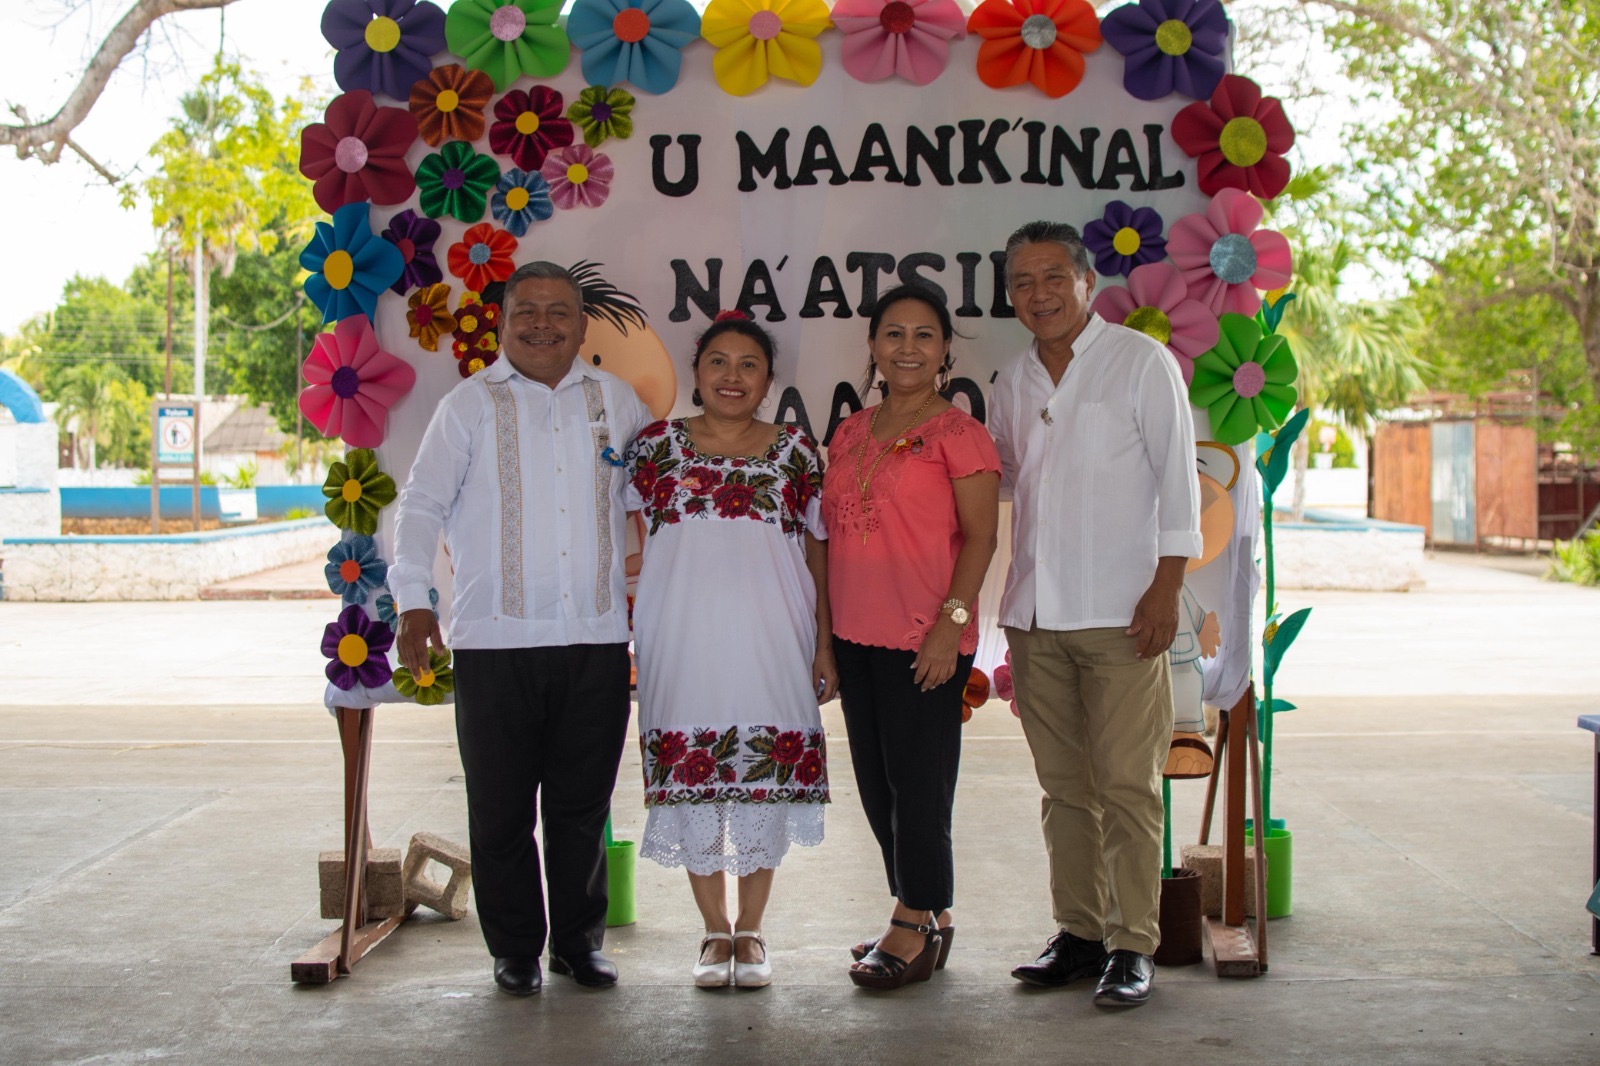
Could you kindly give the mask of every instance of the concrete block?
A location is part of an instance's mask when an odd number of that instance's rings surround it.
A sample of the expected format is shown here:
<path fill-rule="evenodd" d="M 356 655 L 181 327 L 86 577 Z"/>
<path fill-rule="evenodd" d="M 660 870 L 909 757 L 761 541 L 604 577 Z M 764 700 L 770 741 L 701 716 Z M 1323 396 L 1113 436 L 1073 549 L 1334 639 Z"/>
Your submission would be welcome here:
<path fill-rule="evenodd" d="M 1201 912 L 1208 917 L 1220 917 L 1222 908 L 1222 845 L 1182 845 L 1180 866 L 1198 871 L 1201 878 Z M 1247 916 L 1255 916 L 1255 857 L 1252 847 L 1245 848 L 1245 912 Z"/>
<path fill-rule="evenodd" d="M 365 893 L 367 921 L 403 916 L 407 912 L 400 849 L 396 848 L 369 849 Z M 344 850 L 320 852 L 318 862 L 322 918 L 339 920 L 343 918 L 345 906 L 346 868 Z"/>
<path fill-rule="evenodd" d="M 416 833 L 410 840 L 405 859 L 403 879 L 406 901 L 425 906 L 453 920 L 466 918 L 471 876 L 470 856 L 467 848 L 434 834 Z M 451 871 L 451 877 L 444 884 L 426 875 L 426 870 L 430 861 L 439 863 Z"/>

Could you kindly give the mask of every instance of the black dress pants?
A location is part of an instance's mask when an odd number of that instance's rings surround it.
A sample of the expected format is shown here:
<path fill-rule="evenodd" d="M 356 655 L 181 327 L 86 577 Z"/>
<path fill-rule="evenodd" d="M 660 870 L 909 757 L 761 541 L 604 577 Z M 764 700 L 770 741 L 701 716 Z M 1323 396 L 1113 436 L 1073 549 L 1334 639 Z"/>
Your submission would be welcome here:
<path fill-rule="evenodd" d="M 959 655 L 953 677 L 928 693 L 913 684 L 915 652 L 855 644 L 835 637 L 834 646 L 843 711 L 858 790 L 870 826 L 880 846 L 891 894 L 910 909 L 938 912 L 952 906 L 954 883 L 951 820 L 960 759 L 962 696 L 975 656 Z"/>
<path fill-rule="evenodd" d="M 466 784 L 474 893 L 481 927 L 489 952 L 496 957 L 541 955 L 548 939 L 552 954 L 566 955 L 600 949 L 608 902 L 604 832 L 630 713 L 628 656 L 625 643 L 508 649 L 464 649 L 454 651 L 457 735 Z M 545 873 L 549 899 L 548 922 L 534 830 L 542 807 Z"/>

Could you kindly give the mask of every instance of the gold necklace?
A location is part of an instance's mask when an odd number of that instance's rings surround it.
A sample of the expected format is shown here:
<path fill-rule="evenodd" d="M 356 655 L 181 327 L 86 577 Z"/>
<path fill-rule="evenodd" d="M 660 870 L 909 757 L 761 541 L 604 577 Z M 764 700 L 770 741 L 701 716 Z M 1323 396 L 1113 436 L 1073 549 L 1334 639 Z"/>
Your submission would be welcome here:
<path fill-rule="evenodd" d="M 865 454 L 869 445 L 875 442 L 875 429 L 885 404 L 881 404 L 876 407 L 869 422 L 869 431 L 857 453 L 855 479 L 860 489 L 863 518 L 872 510 L 869 494 L 871 481 L 883 459 L 892 452 L 902 448 L 906 439 L 905 434 L 917 425 L 926 410 L 939 395 L 936 388 L 911 417 L 901 434 L 895 439 L 885 444 L 864 476 L 862 472 Z M 864 527 L 862 539 L 865 544 L 869 534 Z"/>

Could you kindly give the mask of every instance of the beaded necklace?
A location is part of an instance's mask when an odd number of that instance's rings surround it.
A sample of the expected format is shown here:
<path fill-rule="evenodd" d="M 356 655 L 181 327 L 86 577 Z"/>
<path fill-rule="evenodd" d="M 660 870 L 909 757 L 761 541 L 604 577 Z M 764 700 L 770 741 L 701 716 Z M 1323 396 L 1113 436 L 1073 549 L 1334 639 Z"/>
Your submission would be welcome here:
<path fill-rule="evenodd" d="M 864 438 L 856 457 L 855 479 L 859 487 L 863 520 L 863 544 L 868 540 L 869 532 L 865 525 L 865 516 L 871 513 L 870 487 L 871 481 L 883 459 L 892 452 L 903 450 L 909 445 L 905 434 L 917 425 L 927 409 L 939 395 L 936 388 L 911 417 L 899 437 L 884 445 L 863 477 L 862 470 L 866 452 L 870 444 L 875 443 L 875 429 L 885 404 L 881 404 L 874 409 L 869 425 L 869 432 Z"/>

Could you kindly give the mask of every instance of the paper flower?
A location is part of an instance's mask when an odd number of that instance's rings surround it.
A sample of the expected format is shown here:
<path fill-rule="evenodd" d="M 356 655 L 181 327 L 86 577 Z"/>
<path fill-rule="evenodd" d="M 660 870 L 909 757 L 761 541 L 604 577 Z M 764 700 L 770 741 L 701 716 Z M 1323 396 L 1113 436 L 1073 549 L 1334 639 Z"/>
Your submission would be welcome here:
<path fill-rule="evenodd" d="M 597 207 L 603 205 L 608 196 L 610 183 L 614 175 L 614 167 L 606 155 L 596 152 L 584 145 L 573 145 L 549 156 L 541 169 L 541 175 L 549 183 L 551 197 L 556 206 L 564 210 L 580 207 Z"/>
<path fill-rule="evenodd" d="M 442 704 L 446 696 L 453 692 L 454 684 L 450 653 L 435 651 L 429 648 L 429 665 L 421 674 L 414 677 L 408 669 L 402 666 L 393 672 L 393 681 L 397 692 L 402 696 L 415 699 L 420 706 L 433 706 Z"/>
<path fill-rule="evenodd" d="M 517 238 L 489 223 L 481 223 L 468 228 L 462 240 L 449 248 L 447 260 L 450 272 L 463 280 L 468 290 L 481 292 L 491 284 L 506 280 L 515 269 L 514 255 L 518 245 Z"/>
<path fill-rule="evenodd" d="M 551 150 L 571 145 L 574 138 L 572 124 L 562 116 L 563 98 L 560 93 L 545 86 L 536 86 L 528 91 L 517 89 L 507 92 L 496 104 L 494 110 L 496 121 L 490 126 L 490 146 L 493 152 L 511 157 L 516 167 L 528 171 L 536 171 Z"/>
<path fill-rule="evenodd" d="M 457 64 L 447 64 L 434 68 L 410 88 L 409 111 L 415 117 L 418 134 L 428 145 L 436 147 L 453 140 L 471 142 L 481 137 L 485 127 L 484 111 L 493 93 L 491 78 L 480 71 L 467 69 Z"/>
<path fill-rule="evenodd" d="M 1229 21 L 1220 0 L 1139 0 L 1109 12 L 1100 25 L 1106 42 L 1125 57 L 1124 86 L 1129 95 L 1142 100 L 1156 100 L 1176 92 L 1200 101 L 1210 97 L 1224 73 Z"/>
<path fill-rule="evenodd" d="M 379 511 L 397 498 L 397 490 L 393 479 L 379 469 L 375 453 L 366 447 L 348 451 L 344 460 L 332 462 L 322 490 L 329 501 L 325 506 L 326 515 L 338 528 L 369 536 L 377 532 Z"/>
<path fill-rule="evenodd" d="M 404 295 L 412 289 L 438 283 L 443 275 L 435 257 L 434 246 L 441 233 L 441 226 L 431 219 L 419 216 L 410 208 L 393 215 L 381 237 L 398 248 L 403 260 L 402 273 L 390 288 L 398 295 Z"/>
<path fill-rule="evenodd" d="M 1128 275 L 1136 268 L 1165 258 L 1167 242 L 1161 235 L 1164 220 L 1152 207 L 1133 208 L 1119 199 L 1108 204 L 1101 218 L 1087 223 L 1082 232 L 1083 244 L 1096 255 L 1094 271 L 1103 276 Z"/>
<path fill-rule="evenodd" d="M 317 222 L 312 240 L 299 256 L 300 266 L 310 272 L 303 284 L 306 294 L 321 311 L 325 322 L 334 322 L 359 314 L 374 318 L 378 295 L 401 275 L 404 265 L 401 254 L 395 246 L 373 234 L 368 223 L 368 204 L 361 202 L 348 204 L 333 212 L 332 223 Z"/>
<path fill-rule="evenodd" d="M 1189 392 L 1191 403 L 1207 409 L 1210 418 L 1212 439 L 1232 447 L 1251 440 L 1258 430 L 1272 430 L 1282 425 L 1293 409 L 1298 396 L 1293 384 L 1298 374 L 1296 362 L 1286 339 L 1280 334 L 1263 335 L 1260 325 L 1252 318 L 1227 312 L 1220 317 L 1218 343 L 1197 360 Z"/>
<path fill-rule="evenodd" d="M 499 92 L 507 89 L 519 76 L 548 77 L 558 74 L 566 67 L 571 52 L 566 34 L 556 25 L 563 0 L 455 0 L 448 13 L 444 32 L 451 52 L 463 58 L 469 67 L 488 73 Z"/>
<path fill-rule="evenodd" d="M 1052 99 L 1064 96 L 1079 85 L 1085 69 L 1084 54 L 1099 48 L 1102 38 L 1093 7 L 1085 0 L 986 0 L 973 11 L 966 28 L 983 39 L 978 53 L 977 68 L 980 79 L 991 88 L 1003 88 L 1029 82 Z"/>
<path fill-rule="evenodd" d="M 1198 159 L 1198 185 L 1203 194 L 1214 195 L 1223 188 L 1239 188 L 1266 200 L 1274 199 L 1287 185 L 1291 169 L 1283 156 L 1294 144 L 1294 131 L 1276 98 L 1262 96 L 1260 88 L 1249 79 L 1230 74 L 1224 75 L 1207 103 L 1192 103 L 1177 113 L 1169 129 L 1175 141 L 1188 156 Z"/>
<path fill-rule="evenodd" d="M 380 621 L 369 618 L 361 607 L 352 605 L 344 608 L 336 621 L 325 626 L 321 647 L 323 654 L 331 660 L 325 668 L 326 676 L 335 687 L 347 691 L 359 685 L 375 689 L 389 681 L 392 675 L 385 655 L 393 645 L 394 635 L 389 626 Z"/>
<path fill-rule="evenodd" d="M 1100 290 L 1091 308 L 1104 319 L 1147 334 L 1165 345 L 1177 361 L 1186 383 L 1192 381 L 1194 360 L 1218 342 L 1217 316 L 1204 305 L 1190 297 L 1187 284 L 1178 268 L 1169 262 L 1156 262 L 1137 267 L 1129 276 L 1126 288 L 1110 287 Z"/>
<path fill-rule="evenodd" d="M 687 0 L 578 0 L 568 13 L 567 32 L 571 42 L 582 52 L 582 71 L 586 81 L 606 85 L 626 81 L 651 94 L 662 94 L 672 89 L 678 80 L 681 64 L 681 49 L 700 35 L 700 17 Z"/>
<path fill-rule="evenodd" d="M 948 62 L 949 40 L 964 36 L 966 17 L 955 0 L 838 0 L 831 12 L 832 21 L 844 34 L 841 59 L 847 74 L 861 82 L 876 82 L 894 75 L 919 86 L 929 84 L 942 73 Z"/>
<path fill-rule="evenodd" d="M 375 448 L 383 442 L 387 409 L 410 390 L 415 380 L 415 372 L 407 363 L 380 349 L 370 321 L 362 315 L 341 320 L 332 333 L 319 333 L 301 371 L 309 386 L 298 395 L 299 409 L 326 438 L 340 437 L 352 447 Z"/>
<path fill-rule="evenodd" d="M 364 605 L 371 591 L 384 585 L 387 579 L 387 564 L 379 557 L 376 543 L 371 535 L 359 534 L 343 538 L 328 551 L 325 575 L 330 590 L 341 597 L 346 605 Z"/>
<path fill-rule="evenodd" d="M 378 618 L 392 628 L 398 629 L 398 614 L 393 596 L 386 592 L 377 597 L 375 605 Z M 429 588 L 429 600 L 433 615 L 437 620 L 438 616 L 437 606 L 439 599 L 439 594 L 436 588 Z"/>
<path fill-rule="evenodd" d="M 500 177 L 500 169 L 491 156 L 478 154 L 470 145 L 459 140 L 444 144 L 440 152 L 426 156 L 419 165 L 416 176 L 421 195 L 420 204 L 424 213 L 433 219 L 447 214 L 469 225 L 478 222 L 484 214 L 487 194 Z"/>
<path fill-rule="evenodd" d="M 399 108 L 377 106 L 367 90 L 353 90 L 336 97 L 325 111 L 324 122 L 307 125 L 301 132 L 300 172 L 313 182 L 313 195 L 319 207 L 330 214 L 346 204 L 365 200 L 384 205 L 402 203 L 415 190 L 415 183 L 404 156 L 417 135 L 416 123 L 409 112 Z"/>
<path fill-rule="evenodd" d="M 383 93 L 395 99 L 405 99 L 412 83 L 426 75 L 431 66 L 431 57 L 443 49 L 445 16 L 438 6 L 425 0 L 333 0 L 325 8 L 320 25 L 324 37 L 337 51 L 334 64 L 336 82 L 343 91 L 364 90 Z"/>
<path fill-rule="evenodd" d="M 554 210 L 550 194 L 550 186 L 539 173 L 528 173 L 514 167 L 503 174 L 490 200 L 490 213 L 514 237 L 524 237 L 532 222 L 547 220 L 552 216 Z"/>
<path fill-rule="evenodd" d="M 1263 215 L 1262 205 L 1249 194 L 1233 188 L 1223 188 L 1214 197 L 1204 213 L 1189 214 L 1172 225 L 1167 248 L 1174 263 L 1183 273 L 1191 295 L 1218 314 L 1226 312 L 1252 316 L 1261 306 L 1260 292 L 1289 285 L 1292 274 L 1292 256 L 1288 240 L 1277 232 L 1257 229 Z"/>
<path fill-rule="evenodd" d="M 437 283 L 420 289 L 409 297 L 407 317 L 411 337 L 417 339 L 420 347 L 431 352 L 437 351 L 438 340 L 443 334 L 452 332 L 456 327 L 456 317 L 449 311 L 448 302 L 451 287 L 447 284 Z"/>
<path fill-rule="evenodd" d="M 814 39 L 830 24 L 828 8 L 821 0 L 711 0 L 701 18 L 701 35 L 718 50 L 713 58 L 713 73 L 720 87 L 732 95 L 746 95 L 763 85 L 772 76 L 810 86 L 820 74 L 822 62 L 821 49 Z"/>
<path fill-rule="evenodd" d="M 483 303 L 476 292 L 464 292 L 458 307 L 452 353 L 458 361 L 458 371 L 464 379 L 496 361 L 498 357 L 499 341 L 497 330 L 500 307 L 494 303 Z"/>
<path fill-rule="evenodd" d="M 567 117 L 582 129 L 584 141 L 590 148 L 596 148 L 609 138 L 628 139 L 633 131 L 631 112 L 636 102 L 634 97 L 621 88 L 609 89 L 605 86 L 593 85 L 584 89 L 567 111 Z"/>

